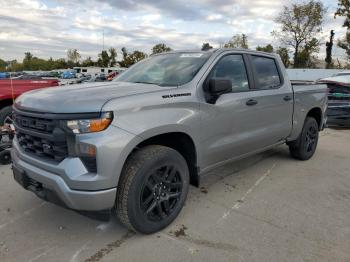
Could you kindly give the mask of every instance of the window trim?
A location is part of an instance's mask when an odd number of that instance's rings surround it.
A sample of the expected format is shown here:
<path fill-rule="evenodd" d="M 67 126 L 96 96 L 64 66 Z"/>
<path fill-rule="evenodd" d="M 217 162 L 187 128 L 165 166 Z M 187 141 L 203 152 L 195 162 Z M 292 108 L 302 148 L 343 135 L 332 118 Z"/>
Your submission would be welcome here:
<path fill-rule="evenodd" d="M 285 81 L 281 70 L 280 65 L 275 57 L 270 56 L 266 55 L 254 54 L 247 54 L 249 62 L 253 76 L 254 82 L 254 89 L 251 91 L 257 91 L 272 90 L 279 89 L 284 86 Z M 253 62 L 252 56 L 259 57 L 270 59 L 272 59 L 274 62 L 276 66 L 278 75 L 279 75 L 280 81 L 280 85 L 277 86 L 272 88 L 257 88 L 259 85 L 258 79 L 257 78 L 258 74 L 255 69 Z"/>
<path fill-rule="evenodd" d="M 240 93 L 249 92 L 253 90 L 252 87 L 253 85 L 255 87 L 254 79 L 250 71 L 250 67 L 248 59 L 245 53 L 225 53 L 225 54 L 217 58 L 217 59 L 212 65 L 209 71 L 205 77 L 205 79 L 203 82 L 202 87 L 204 92 L 207 93 L 208 91 L 204 88 L 208 85 L 209 77 L 210 75 L 218 63 L 224 58 L 231 55 L 241 56 L 245 67 L 248 83 L 248 90 L 240 91 L 235 91 L 237 92 L 232 91 L 229 93 L 226 94 Z"/>

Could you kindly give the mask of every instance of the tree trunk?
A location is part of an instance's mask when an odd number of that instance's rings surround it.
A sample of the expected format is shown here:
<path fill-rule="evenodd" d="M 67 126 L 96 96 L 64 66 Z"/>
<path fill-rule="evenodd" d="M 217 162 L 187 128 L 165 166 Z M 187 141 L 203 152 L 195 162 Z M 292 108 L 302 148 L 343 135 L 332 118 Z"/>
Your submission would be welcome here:
<path fill-rule="evenodd" d="M 300 67 L 299 66 L 299 59 L 298 55 L 299 49 L 299 44 L 297 43 L 295 47 L 294 59 L 294 63 L 293 67 L 296 68 Z"/>

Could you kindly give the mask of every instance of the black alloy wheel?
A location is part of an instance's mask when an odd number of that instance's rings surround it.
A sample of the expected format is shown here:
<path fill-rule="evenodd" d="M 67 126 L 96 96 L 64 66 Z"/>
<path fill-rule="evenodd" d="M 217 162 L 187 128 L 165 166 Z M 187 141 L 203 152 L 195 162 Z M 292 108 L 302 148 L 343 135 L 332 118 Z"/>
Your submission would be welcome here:
<path fill-rule="evenodd" d="M 181 177 L 178 170 L 173 166 L 163 166 L 155 171 L 154 173 L 149 176 L 146 182 L 143 186 L 142 190 L 140 204 L 141 202 L 141 208 L 143 212 L 148 219 L 152 221 L 159 221 L 164 219 L 169 216 L 173 212 L 181 197 L 183 184 L 182 185 Z"/>

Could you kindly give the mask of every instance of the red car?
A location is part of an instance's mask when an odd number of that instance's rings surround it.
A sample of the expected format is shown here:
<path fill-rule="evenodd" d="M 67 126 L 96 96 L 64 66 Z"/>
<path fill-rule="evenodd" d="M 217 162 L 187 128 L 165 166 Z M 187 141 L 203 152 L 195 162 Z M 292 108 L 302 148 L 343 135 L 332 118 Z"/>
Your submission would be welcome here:
<path fill-rule="evenodd" d="M 58 86 L 59 82 L 55 79 L 0 79 L 0 125 L 3 125 L 6 118 L 11 115 L 12 111 L 12 106 L 14 99 L 23 93 L 32 90 L 49 87 Z"/>

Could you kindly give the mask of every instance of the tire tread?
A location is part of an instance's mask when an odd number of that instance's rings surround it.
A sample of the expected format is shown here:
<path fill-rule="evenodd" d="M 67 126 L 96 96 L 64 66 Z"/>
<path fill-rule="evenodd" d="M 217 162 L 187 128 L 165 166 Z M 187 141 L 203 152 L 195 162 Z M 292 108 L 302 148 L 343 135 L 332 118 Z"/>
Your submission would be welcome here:
<path fill-rule="evenodd" d="M 127 160 L 122 172 L 118 186 L 117 191 L 116 208 L 117 216 L 122 224 L 123 224 L 129 229 L 135 232 L 138 232 L 132 225 L 129 218 L 128 213 L 128 198 L 129 190 L 135 175 L 142 165 L 146 162 L 153 158 L 161 155 L 166 152 L 170 148 L 164 146 L 156 145 L 150 145 L 141 148 L 134 152 Z"/>

